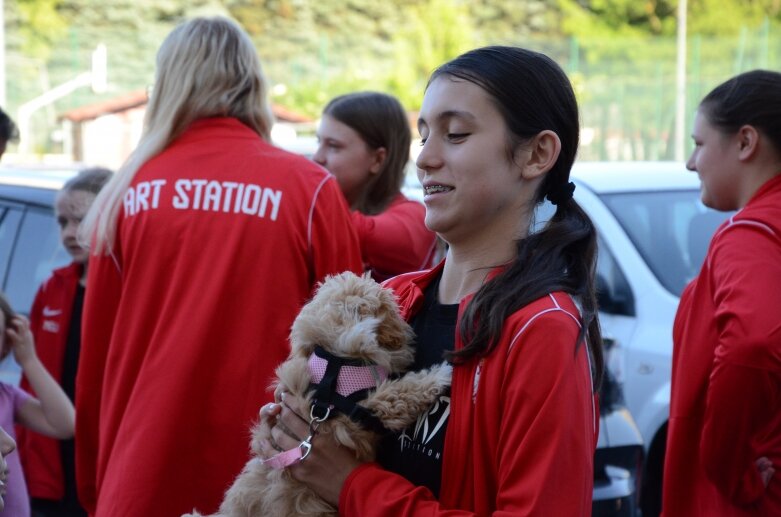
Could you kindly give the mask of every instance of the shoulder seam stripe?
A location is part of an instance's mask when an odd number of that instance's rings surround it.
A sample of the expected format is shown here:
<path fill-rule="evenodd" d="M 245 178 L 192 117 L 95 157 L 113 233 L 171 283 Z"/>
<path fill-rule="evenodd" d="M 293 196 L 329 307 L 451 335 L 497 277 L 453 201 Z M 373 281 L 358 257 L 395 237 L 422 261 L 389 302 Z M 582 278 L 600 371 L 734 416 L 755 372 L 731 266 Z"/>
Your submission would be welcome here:
<path fill-rule="evenodd" d="M 735 226 L 741 225 L 759 228 L 767 232 L 773 236 L 776 236 L 776 232 L 769 226 L 761 222 L 749 219 L 735 220 L 734 214 L 729 220 L 729 224 L 722 228 L 718 235 L 720 235 L 729 229 Z"/>
<path fill-rule="evenodd" d="M 310 207 L 308 219 L 307 230 L 307 244 L 309 249 L 310 255 L 312 252 L 312 225 L 314 214 L 315 206 L 320 192 L 326 182 L 330 179 L 330 175 L 325 175 L 321 181 L 318 185 L 313 194 L 312 201 Z"/>
<path fill-rule="evenodd" d="M 516 334 L 512 339 L 510 345 L 508 349 L 508 353 L 512 350 L 520 336 L 524 333 L 531 323 L 535 320 L 540 316 L 552 312 L 561 312 L 571 317 L 579 329 L 581 326 L 580 321 L 574 316 L 569 312 L 559 307 L 553 307 L 541 311 L 532 316 Z"/>

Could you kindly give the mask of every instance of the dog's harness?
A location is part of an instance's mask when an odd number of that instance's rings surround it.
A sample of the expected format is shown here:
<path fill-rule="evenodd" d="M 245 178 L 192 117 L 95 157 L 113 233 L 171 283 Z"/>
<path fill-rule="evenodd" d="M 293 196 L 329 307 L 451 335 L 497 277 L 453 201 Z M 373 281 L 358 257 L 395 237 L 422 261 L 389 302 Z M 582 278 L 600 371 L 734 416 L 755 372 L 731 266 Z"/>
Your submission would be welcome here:
<path fill-rule="evenodd" d="M 310 434 L 298 447 L 285 451 L 263 461 L 274 469 L 282 469 L 306 458 L 312 449 L 311 441 L 315 434 L 319 425 L 330 417 L 332 411 L 338 411 L 367 429 L 380 433 L 387 432 L 380 420 L 358 402 L 364 398 L 370 390 L 374 389 L 389 376 L 385 369 L 377 365 L 368 365 L 360 360 L 347 359 L 333 355 L 317 345 L 308 361 L 308 368 L 311 380 L 310 387 L 315 390 L 310 411 Z"/>
<path fill-rule="evenodd" d="M 362 360 L 347 359 L 331 354 L 321 347 L 316 346 L 308 364 L 311 381 L 310 387 L 315 389 L 313 397 L 311 415 L 325 421 L 333 410 L 340 412 L 365 428 L 380 433 L 387 431 L 380 420 L 358 402 L 366 397 L 369 391 L 376 388 L 379 384 L 388 378 L 388 372 L 382 367 L 375 365 L 366 365 Z"/>

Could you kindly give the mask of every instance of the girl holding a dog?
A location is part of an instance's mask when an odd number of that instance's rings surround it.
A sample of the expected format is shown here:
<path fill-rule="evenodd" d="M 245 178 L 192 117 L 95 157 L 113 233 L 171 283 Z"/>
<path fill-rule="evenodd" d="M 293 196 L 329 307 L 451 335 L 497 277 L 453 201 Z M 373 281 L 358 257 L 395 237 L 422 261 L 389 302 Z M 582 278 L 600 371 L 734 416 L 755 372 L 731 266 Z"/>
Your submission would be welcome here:
<path fill-rule="evenodd" d="M 450 245 L 444 262 L 431 270 L 403 275 L 386 282 L 396 293 L 403 313 L 415 329 L 417 346 L 416 368 L 426 368 L 446 358 L 454 364 L 451 391 L 410 429 L 384 442 L 377 463 L 358 464 L 349 453 L 315 434 L 309 456 L 289 468 L 291 473 L 348 516 L 454 515 L 590 515 L 598 414 L 595 395 L 603 367 L 600 332 L 596 314 L 594 279 L 596 235 L 594 226 L 575 201 L 569 176 L 579 142 L 579 115 L 573 89 L 561 68 L 543 54 L 517 48 L 491 47 L 470 51 L 436 70 L 428 83 L 418 123 L 424 145 L 416 164 L 425 193 L 426 225 Z M 262 407 L 263 456 L 294 447 L 307 432 L 309 408 L 278 389 L 281 402 Z M 557 206 L 554 216 L 536 233 L 531 232 L 535 207 L 547 199 Z"/>

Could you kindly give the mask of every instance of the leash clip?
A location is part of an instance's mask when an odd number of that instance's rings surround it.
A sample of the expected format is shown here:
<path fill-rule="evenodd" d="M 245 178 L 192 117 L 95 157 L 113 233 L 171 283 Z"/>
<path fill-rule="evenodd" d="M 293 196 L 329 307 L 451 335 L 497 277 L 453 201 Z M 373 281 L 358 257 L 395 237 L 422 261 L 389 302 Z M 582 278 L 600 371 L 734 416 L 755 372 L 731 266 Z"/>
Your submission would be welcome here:
<path fill-rule="evenodd" d="M 312 445 L 312 441 L 317 432 L 317 430 L 320 424 L 328 419 L 333 406 L 329 406 L 325 407 L 325 414 L 321 417 L 315 415 L 315 406 L 313 405 L 310 410 L 309 436 L 298 445 L 301 452 L 301 455 L 298 461 L 301 462 L 311 453 Z"/>
<path fill-rule="evenodd" d="M 300 458 L 297 460 L 300 462 L 306 459 L 311 452 L 312 446 L 311 440 L 313 439 L 313 435 L 309 435 L 306 439 L 299 444 L 299 448 L 301 452 Z"/>

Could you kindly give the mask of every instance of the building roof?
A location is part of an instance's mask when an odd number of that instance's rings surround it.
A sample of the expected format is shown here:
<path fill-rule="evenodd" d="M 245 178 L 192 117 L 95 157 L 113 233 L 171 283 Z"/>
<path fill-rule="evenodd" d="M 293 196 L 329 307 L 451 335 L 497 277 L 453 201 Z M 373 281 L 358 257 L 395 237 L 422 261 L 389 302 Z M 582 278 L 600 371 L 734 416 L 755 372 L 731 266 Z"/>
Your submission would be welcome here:
<path fill-rule="evenodd" d="M 101 116 L 117 113 L 144 106 L 148 103 L 148 94 L 146 89 L 138 89 L 110 99 L 86 105 L 66 111 L 60 115 L 60 119 L 64 119 L 73 122 L 82 122 L 96 119 Z M 278 105 L 272 104 L 272 111 L 275 117 L 279 121 L 293 123 L 301 123 L 312 122 L 311 118 Z"/>
<path fill-rule="evenodd" d="M 86 105 L 73 109 L 67 111 L 60 115 L 60 119 L 65 119 L 74 122 L 82 122 L 95 119 L 101 116 L 126 111 L 138 107 L 146 105 L 148 101 L 148 95 L 146 89 L 140 89 L 106 100 Z"/>

